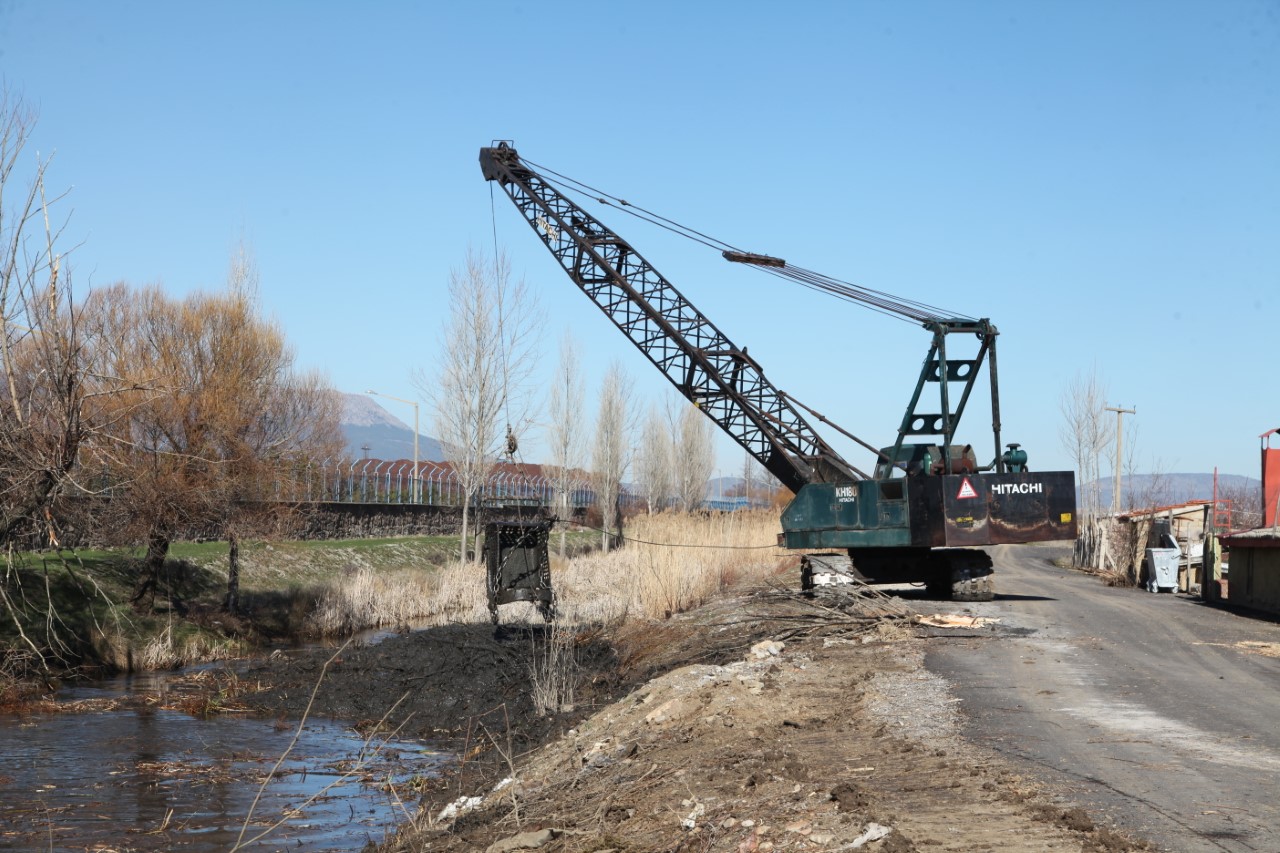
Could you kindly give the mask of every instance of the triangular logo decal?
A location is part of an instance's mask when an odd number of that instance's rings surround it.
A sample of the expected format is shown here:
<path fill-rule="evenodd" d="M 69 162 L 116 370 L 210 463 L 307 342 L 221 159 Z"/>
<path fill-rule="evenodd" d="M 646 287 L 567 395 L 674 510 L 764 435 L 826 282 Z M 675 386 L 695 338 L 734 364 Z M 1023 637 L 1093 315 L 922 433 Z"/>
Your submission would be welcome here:
<path fill-rule="evenodd" d="M 957 495 L 957 499 L 964 499 L 977 498 L 978 494 L 966 476 L 962 481 Z"/>

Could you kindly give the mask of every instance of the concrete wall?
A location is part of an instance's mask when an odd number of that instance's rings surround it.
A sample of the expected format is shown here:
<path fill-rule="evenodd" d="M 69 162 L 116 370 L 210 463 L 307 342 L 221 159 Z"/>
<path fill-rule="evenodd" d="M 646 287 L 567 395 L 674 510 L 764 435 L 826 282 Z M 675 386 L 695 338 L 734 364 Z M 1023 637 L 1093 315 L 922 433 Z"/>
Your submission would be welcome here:
<path fill-rule="evenodd" d="M 447 507 L 394 504 L 319 503 L 310 506 L 305 514 L 304 526 L 297 538 L 311 540 L 324 540 L 374 538 L 419 535 L 457 535 L 461 529 L 462 514 L 460 507 Z"/>
<path fill-rule="evenodd" d="M 281 535 L 291 539 L 322 540 L 376 538 L 423 535 L 458 535 L 461 530 L 462 511 L 459 506 L 359 503 L 318 502 L 293 505 L 297 511 L 300 525 Z M 113 542 L 101 519 L 108 500 L 101 498 L 77 498 L 66 502 L 56 527 L 60 545 L 65 548 L 103 547 Z M 49 525 L 33 523 L 27 531 L 15 539 L 14 546 L 23 549 L 49 548 Z M 540 508 L 486 509 L 481 511 L 479 520 L 514 520 L 522 517 L 543 517 Z M 175 539 L 181 541 L 217 540 L 224 537 L 222 530 L 193 528 L 180 531 Z M 469 520 L 474 529 L 477 519 L 474 511 Z"/>
<path fill-rule="evenodd" d="M 1280 615 L 1280 548 L 1268 547 L 1258 548 L 1242 547 L 1235 543 L 1231 549 L 1229 565 L 1229 584 L 1228 599 L 1231 604 Z"/>

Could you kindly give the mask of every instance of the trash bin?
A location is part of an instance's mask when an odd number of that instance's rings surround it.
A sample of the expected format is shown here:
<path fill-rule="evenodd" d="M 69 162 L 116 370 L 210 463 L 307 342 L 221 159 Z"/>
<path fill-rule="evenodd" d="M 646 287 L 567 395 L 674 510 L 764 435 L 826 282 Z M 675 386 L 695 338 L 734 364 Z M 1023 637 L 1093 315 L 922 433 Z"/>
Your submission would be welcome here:
<path fill-rule="evenodd" d="M 1149 592 L 1176 592 L 1178 585 L 1178 569 L 1181 556 L 1181 551 L 1175 539 L 1170 534 L 1162 534 L 1159 542 L 1162 547 L 1148 548 L 1145 552 L 1146 578 L 1146 587 Z"/>

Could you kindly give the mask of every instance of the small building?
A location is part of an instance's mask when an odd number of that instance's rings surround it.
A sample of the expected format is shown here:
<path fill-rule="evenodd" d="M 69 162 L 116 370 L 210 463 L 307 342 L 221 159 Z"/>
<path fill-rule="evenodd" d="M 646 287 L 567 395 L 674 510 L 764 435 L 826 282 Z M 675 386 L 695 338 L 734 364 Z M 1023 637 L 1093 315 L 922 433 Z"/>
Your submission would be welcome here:
<path fill-rule="evenodd" d="M 1229 600 L 1231 604 L 1280 616 L 1280 528 L 1268 527 L 1222 536 L 1220 540 L 1223 546 L 1230 550 L 1229 587 Z"/>
<path fill-rule="evenodd" d="M 1184 549 L 1184 555 L 1187 551 L 1185 544 L 1198 542 L 1203 536 L 1207 517 L 1212 506 L 1212 501 L 1190 501 L 1179 504 L 1139 509 L 1117 515 L 1120 521 L 1135 525 L 1142 525 L 1145 531 L 1155 521 L 1165 521 L 1168 525 L 1168 530 Z"/>
<path fill-rule="evenodd" d="M 1203 562 L 1203 536 L 1213 505 L 1213 501 L 1189 501 L 1179 504 L 1139 509 L 1117 515 L 1115 519 L 1121 532 L 1120 554 L 1128 551 L 1132 577 L 1144 584 L 1147 580 L 1144 556 L 1146 549 L 1163 547 L 1165 533 L 1177 542 L 1179 550 L 1177 588 L 1183 592 L 1190 592 L 1202 583 L 1200 568 Z"/>

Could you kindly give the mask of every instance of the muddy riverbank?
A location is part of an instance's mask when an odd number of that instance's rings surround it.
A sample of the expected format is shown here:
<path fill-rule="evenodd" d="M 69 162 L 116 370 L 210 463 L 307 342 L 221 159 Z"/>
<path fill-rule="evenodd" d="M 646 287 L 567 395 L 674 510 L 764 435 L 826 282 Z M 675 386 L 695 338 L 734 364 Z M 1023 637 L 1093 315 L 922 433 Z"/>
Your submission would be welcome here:
<path fill-rule="evenodd" d="M 0 777 L 0 850 L 94 851 L 272 851 L 286 848 L 319 851 L 349 851 L 385 839 L 405 815 L 404 802 L 416 803 L 418 788 L 454 757 L 442 746 L 388 732 L 365 735 L 340 719 L 278 720 L 247 714 L 236 700 L 237 681 L 233 673 L 204 669 L 176 674 L 148 674 L 79 684 L 0 716 L 0 733 L 6 743 Z"/>
<path fill-rule="evenodd" d="M 534 702 L 538 650 L 554 636 L 545 630 L 457 625 L 424 631 L 329 657 L 317 651 L 283 655 L 250 667 L 243 675 L 265 689 L 245 699 L 265 714 L 338 716 L 457 743 L 462 757 L 441 780 L 424 787 L 420 802 L 383 851 L 515 849 L 516 843 L 552 851 L 726 850 L 736 851 L 865 849 L 891 851 L 1128 851 L 1148 848 L 1094 821 L 1084 810 L 1043 797 L 1035 783 L 960 737 L 953 697 L 922 665 L 925 639 L 895 604 L 890 615 L 869 619 L 865 602 L 846 609 L 761 588 L 736 593 L 663 622 L 633 622 L 615 631 L 586 631 L 577 637 L 578 687 L 573 703 L 540 716 Z"/>

